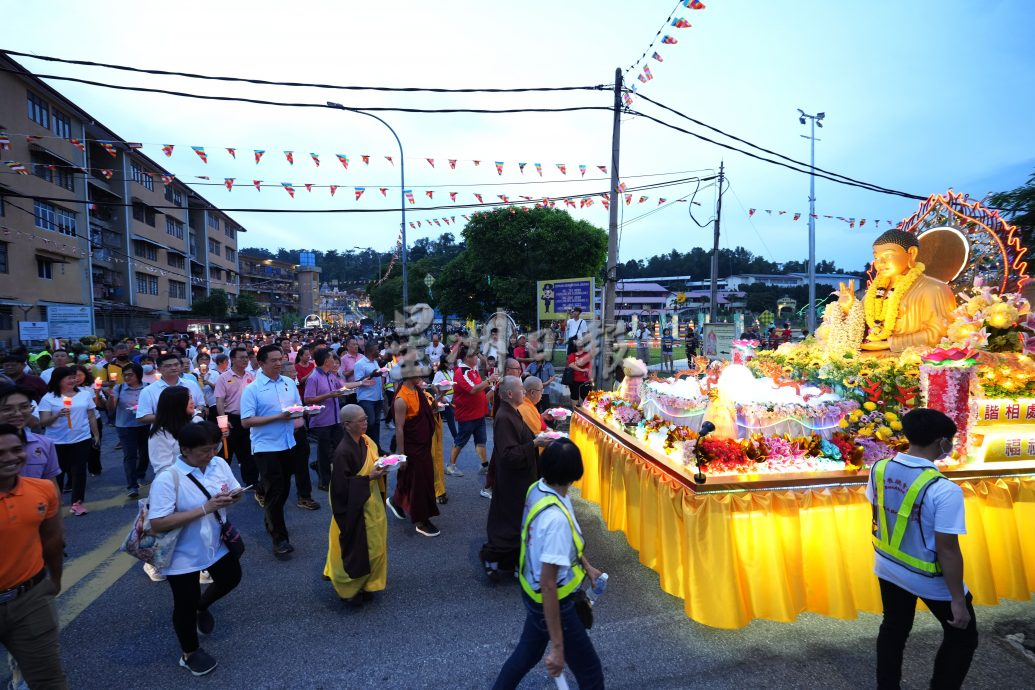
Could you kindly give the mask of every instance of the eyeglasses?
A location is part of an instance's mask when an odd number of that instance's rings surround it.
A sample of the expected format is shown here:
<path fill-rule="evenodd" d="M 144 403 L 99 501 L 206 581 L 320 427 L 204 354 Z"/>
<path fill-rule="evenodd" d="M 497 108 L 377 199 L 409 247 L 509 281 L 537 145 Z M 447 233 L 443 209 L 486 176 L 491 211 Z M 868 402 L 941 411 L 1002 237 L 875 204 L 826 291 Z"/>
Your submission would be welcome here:
<path fill-rule="evenodd" d="M 32 408 L 31 404 L 24 404 L 17 406 L 10 406 L 0 407 L 0 414 L 21 413 L 23 414 L 31 412 Z"/>

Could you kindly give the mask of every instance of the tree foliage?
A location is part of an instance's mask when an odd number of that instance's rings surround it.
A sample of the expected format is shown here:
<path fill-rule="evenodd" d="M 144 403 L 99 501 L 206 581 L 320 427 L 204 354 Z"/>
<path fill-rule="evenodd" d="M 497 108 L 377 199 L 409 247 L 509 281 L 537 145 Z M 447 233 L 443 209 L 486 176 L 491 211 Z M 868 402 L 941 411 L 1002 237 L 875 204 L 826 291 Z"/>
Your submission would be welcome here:
<path fill-rule="evenodd" d="M 435 287 L 440 293 L 440 309 L 466 317 L 481 317 L 502 308 L 511 311 L 518 320 L 527 324 L 535 323 L 536 308 L 535 281 L 586 276 L 602 277 L 607 251 L 607 233 L 585 221 L 577 220 L 561 209 L 540 208 L 518 211 L 509 207 L 475 214 L 463 231 L 464 250 L 442 270 Z"/>
<path fill-rule="evenodd" d="M 994 193 L 989 196 L 988 203 L 991 207 L 999 209 L 1008 220 L 1021 228 L 1024 245 L 1031 247 L 1035 241 L 1035 173 L 1034 171 L 1025 184 L 1011 190 Z"/>
<path fill-rule="evenodd" d="M 259 316 L 263 315 L 260 307 L 254 295 L 243 293 L 239 295 L 237 303 L 237 314 L 244 317 L 253 316 Z"/>
<path fill-rule="evenodd" d="M 645 260 L 630 260 L 619 265 L 619 278 L 638 278 L 672 276 L 691 276 L 691 280 L 707 280 L 711 274 L 711 251 L 701 247 L 695 247 L 684 253 L 674 249 L 667 253 L 653 256 Z M 730 275 L 747 273 L 764 274 L 779 274 L 808 272 L 808 260 L 780 262 L 769 261 L 739 246 L 734 249 L 723 248 L 719 250 L 718 277 L 725 278 Z M 817 261 L 817 273 L 835 273 L 842 272 L 833 261 Z"/>
<path fill-rule="evenodd" d="M 226 318 L 229 312 L 229 300 L 224 289 L 213 289 L 207 297 L 193 300 L 191 309 L 192 313 L 209 317 L 215 320 L 221 320 Z"/>

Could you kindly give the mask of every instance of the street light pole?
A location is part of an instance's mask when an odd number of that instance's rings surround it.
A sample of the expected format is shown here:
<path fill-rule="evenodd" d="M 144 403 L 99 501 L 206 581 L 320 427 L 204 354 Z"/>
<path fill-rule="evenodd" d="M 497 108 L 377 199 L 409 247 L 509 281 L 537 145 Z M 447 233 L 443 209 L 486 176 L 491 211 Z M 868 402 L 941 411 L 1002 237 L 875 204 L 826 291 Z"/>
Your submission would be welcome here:
<path fill-rule="evenodd" d="M 393 135 L 399 148 L 400 180 L 401 241 L 401 248 L 400 252 L 403 284 L 402 289 L 402 299 L 404 309 L 408 303 L 408 268 L 406 226 L 406 212 L 405 163 L 403 148 L 401 141 L 394 129 L 384 120 L 380 117 L 371 113 L 361 110 L 347 107 L 342 104 L 328 101 L 327 107 L 361 114 L 372 118 L 382 123 Z M 380 252 L 379 255 L 379 275 L 380 273 Z"/>
<path fill-rule="evenodd" d="M 814 334 L 816 330 L 816 268 L 815 245 L 815 223 L 816 219 L 815 206 L 816 197 L 815 192 L 815 142 L 818 140 L 815 135 L 815 130 L 818 125 L 822 129 L 822 121 L 825 117 L 825 112 L 820 112 L 814 115 L 807 114 L 799 108 L 799 122 L 804 125 L 807 117 L 811 123 L 811 136 L 802 135 L 802 138 L 810 139 L 810 169 L 809 220 L 809 255 L 808 278 L 808 304 L 807 321 L 810 334 Z"/>

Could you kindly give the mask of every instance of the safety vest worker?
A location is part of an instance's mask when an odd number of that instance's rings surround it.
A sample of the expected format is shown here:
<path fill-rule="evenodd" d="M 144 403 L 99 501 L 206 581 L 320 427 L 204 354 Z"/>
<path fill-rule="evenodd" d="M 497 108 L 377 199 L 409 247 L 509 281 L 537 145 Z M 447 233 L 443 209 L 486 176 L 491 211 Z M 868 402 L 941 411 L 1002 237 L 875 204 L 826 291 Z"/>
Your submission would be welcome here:
<path fill-rule="evenodd" d="M 546 511 L 560 511 L 570 526 L 572 538 L 569 548 L 570 567 L 561 569 L 558 574 L 562 580 L 558 582 L 557 598 L 562 600 L 577 590 L 586 576 L 586 572 L 581 562 L 585 543 L 578 525 L 569 507 L 553 489 L 541 480 L 529 487 L 526 497 L 521 535 L 521 546 L 519 560 L 519 581 L 524 592 L 534 602 L 542 605 L 543 599 L 540 583 L 541 565 L 537 557 L 529 557 L 529 549 L 538 551 L 542 556 L 542 547 L 537 544 L 530 544 L 533 524 Z"/>
<path fill-rule="evenodd" d="M 942 572 L 933 543 L 927 543 L 921 528 L 919 513 L 929 490 L 936 481 L 948 481 L 944 475 L 935 468 L 909 464 L 897 459 L 879 461 L 871 470 L 875 492 L 872 543 L 878 555 L 912 572 L 931 577 L 941 576 Z"/>

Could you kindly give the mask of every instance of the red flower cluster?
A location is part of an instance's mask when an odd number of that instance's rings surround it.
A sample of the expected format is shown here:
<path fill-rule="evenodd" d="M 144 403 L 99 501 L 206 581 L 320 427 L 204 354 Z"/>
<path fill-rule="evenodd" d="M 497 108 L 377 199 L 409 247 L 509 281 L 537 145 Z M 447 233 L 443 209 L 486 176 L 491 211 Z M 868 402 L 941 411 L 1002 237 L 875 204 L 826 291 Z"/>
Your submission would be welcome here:
<path fill-rule="evenodd" d="M 752 464 L 740 443 L 733 439 L 721 439 L 710 435 L 698 441 L 702 463 L 706 463 L 711 471 L 723 471 L 741 469 Z"/>

